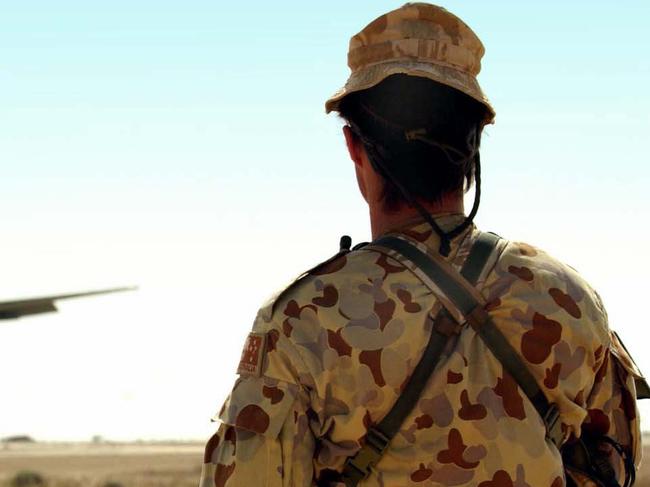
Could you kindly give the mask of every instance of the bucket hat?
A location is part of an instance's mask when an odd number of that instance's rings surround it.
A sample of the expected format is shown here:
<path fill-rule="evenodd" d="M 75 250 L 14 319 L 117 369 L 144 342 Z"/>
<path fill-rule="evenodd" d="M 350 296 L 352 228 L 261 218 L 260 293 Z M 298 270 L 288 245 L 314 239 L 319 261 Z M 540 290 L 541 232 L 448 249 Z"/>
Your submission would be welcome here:
<path fill-rule="evenodd" d="M 408 3 L 403 6 L 380 16 L 351 38 L 349 45 L 348 62 L 351 73 L 345 85 L 325 102 L 326 113 L 337 110 L 342 99 L 351 93 L 371 88 L 393 74 L 403 74 L 427 78 L 461 91 L 484 105 L 487 109 L 485 124 L 494 123 L 495 111 L 479 85 L 477 78 L 481 68 L 481 62 L 485 49 L 477 35 L 459 18 L 442 7 L 426 3 Z"/>

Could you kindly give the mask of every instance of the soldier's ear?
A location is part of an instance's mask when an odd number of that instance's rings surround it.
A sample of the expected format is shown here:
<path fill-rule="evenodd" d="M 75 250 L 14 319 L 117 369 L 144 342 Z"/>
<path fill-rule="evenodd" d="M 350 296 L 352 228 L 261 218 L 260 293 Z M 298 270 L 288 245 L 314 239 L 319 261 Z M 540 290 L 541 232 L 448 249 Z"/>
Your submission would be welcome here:
<path fill-rule="evenodd" d="M 355 172 L 359 189 L 364 199 L 368 202 L 366 180 L 368 176 L 367 168 L 370 166 L 364 162 L 364 152 L 365 150 L 362 143 L 355 135 L 349 126 L 343 126 L 343 132 L 345 137 L 346 143 L 350 157 L 354 163 L 355 167 Z"/>
<path fill-rule="evenodd" d="M 363 145 L 359 139 L 356 136 L 349 126 L 343 126 L 343 132 L 345 139 L 347 148 L 351 159 L 355 164 L 355 166 L 359 167 L 363 165 Z"/>

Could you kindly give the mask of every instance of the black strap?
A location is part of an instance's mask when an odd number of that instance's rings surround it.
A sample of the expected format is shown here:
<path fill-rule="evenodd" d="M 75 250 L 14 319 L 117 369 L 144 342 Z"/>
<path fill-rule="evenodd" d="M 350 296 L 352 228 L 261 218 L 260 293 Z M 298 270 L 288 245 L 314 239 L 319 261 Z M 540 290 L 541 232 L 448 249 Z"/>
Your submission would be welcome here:
<path fill-rule="evenodd" d="M 549 402 L 536 380 L 517 352 L 495 325 L 481 302 L 468 290 L 464 275 L 470 275 L 464 271 L 460 274 L 443 261 L 437 262 L 405 239 L 392 236 L 381 238 L 377 244 L 399 253 L 425 273 L 446 296 L 474 329 L 504 368 L 518 384 L 540 415 L 545 423 L 548 439 L 559 447 L 563 438 L 557 405 Z M 488 233 L 482 233 L 479 238 L 485 246 L 495 244 L 499 237 Z"/>
<path fill-rule="evenodd" d="M 461 270 L 461 274 L 471 285 L 475 286 L 487 261 L 499 242 L 500 237 L 493 233 L 481 233 L 472 248 Z"/>
<path fill-rule="evenodd" d="M 434 370 L 448 342 L 461 329 L 444 307 L 434 319 L 428 318 L 432 327 L 431 335 L 422 356 L 397 400 L 391 409 L 379 423 L 368 429 L 364 445 L 355 455 L 347 458 L 342 473 L 342 479 L 347 487 L 353 487 L 369 475 L 371 469 L 380 459 L 392 438 L 397 434 L 400 428 L 417 403 L 422 392 Z M 463 266 L 462 272 L 474 285 L 499 239 L 478 238 Z M 396 242 L 391 236 L 374 241 L 373 245 L 386 246 L 384 243 L 395 244 L 405 252 L 409 252 L 411 245 L 398 238 Z M 462 296 L 462 292 L 457 291 L 458 296 Z M 394 249 L 392 245 L 387 246 Z"/>
<path fill-rule="evenodd" d="M 444 283 L 444 293 L 458 308 L 461 312 L 466 309 L 471 310 L 475 307 L 476 300 L 473 296 L 469 295 L 460 282 L 452 277 L 448 269 L 444 268 L 408 241 L 402 238 L 388 235 L 380 238 L 371 245 L 374 247 L 383 247 L 394 251 L 405 257 L 428 276 L 432 281 L 438 285 Z"/>
<path fill-rule="evenodd" d="M 342 479 L 347 487 L 352 487 L 369 475 L 371 469 L 380 459 L 392 438 L 396 435 L 405 419 L 410 414 L 435 367 L 450 337 L 439 332 L 434 325 L 429 340 L 421 358 L 399 397 L 391 409 L 379 423 L 369 428 L 365 438 L 365 442 L 361 449 L 353 456 L 347 458 L 342 473 Z"/>

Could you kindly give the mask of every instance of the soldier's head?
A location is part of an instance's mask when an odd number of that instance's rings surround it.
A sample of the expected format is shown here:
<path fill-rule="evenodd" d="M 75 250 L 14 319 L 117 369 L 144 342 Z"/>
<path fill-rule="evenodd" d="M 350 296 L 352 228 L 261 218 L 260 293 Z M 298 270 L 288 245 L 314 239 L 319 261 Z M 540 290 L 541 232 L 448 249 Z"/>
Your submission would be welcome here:
<path fill-rule="evenodd" d="M 470 187 L 475 173 L 481 133 L 484 125 L 493 122 L 495 113 L 476 80 L 484 48 L 475 33 L 457 17 L 440 7 L 424 3 L 409 3 L 400 8 L 378 17 L 350 40 L 348 64 L 352 72 L 344 87 L 326 102 L 326 112 L 338 111 L 347 123 L 344 131 L 352 159 L 366 159 L 381 184 L 381 201 L 387 211 L 398 209 L 404 202 L 406 192 L 414 199 L 435 204 L 449 196 L 462 198 L 462 192 Z"/>
<path fill-rule="evenodd" d="M 486 109 L 484 105 L 455 89 L 423 77 L 395 73 L 371 88 L 352 93 L 341 100 L 338 111 L 347 124 L 344 130 L 350 155 L 356 164 L 357 175 L 365 197 L 381 201 L 384 211 L 396 211 L 405 203 L 403 194 L 393 181 L 399 181 L 412 197 L 427 203 L 442 203 L 444 199 L 462 198 L 463 194 L 472 184 Z"/>

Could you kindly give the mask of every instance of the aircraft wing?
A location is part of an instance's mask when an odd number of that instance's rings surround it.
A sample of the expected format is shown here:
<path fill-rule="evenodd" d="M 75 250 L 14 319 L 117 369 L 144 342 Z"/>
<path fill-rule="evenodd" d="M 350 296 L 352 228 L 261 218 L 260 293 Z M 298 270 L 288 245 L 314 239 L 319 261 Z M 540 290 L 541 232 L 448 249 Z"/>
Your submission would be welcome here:
<path fill-rule="evenodd" d="M 92 296 L 112 293 L 133 290 L 137 289 L 133 287 L 122 287 L 109 289 L 92 291 L 77 293 L 56 295 L 13 301 L 0 302 L 0 320 L 13 319 L 23 316 L 57 311 L 55 302 L 60 300 Z"/>

